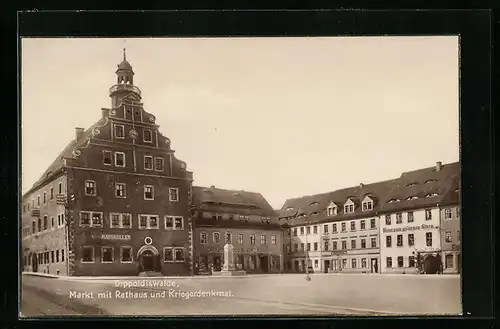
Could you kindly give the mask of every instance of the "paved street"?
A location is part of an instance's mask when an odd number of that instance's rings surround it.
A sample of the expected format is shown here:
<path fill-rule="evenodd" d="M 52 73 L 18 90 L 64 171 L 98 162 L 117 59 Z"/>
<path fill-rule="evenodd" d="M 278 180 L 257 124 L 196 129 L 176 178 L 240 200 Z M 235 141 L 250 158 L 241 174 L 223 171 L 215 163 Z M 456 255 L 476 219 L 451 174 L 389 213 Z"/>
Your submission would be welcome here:
<path fill-rule="evenodd" d="M 461 314 L 460 285 L 460 276 L 375 275 L 339 274 L 313 275 L 311 282 L 304 280 L 304 275 L 292 274 L 283 275 L 234 277 L 159 278 L 124 278 L 118 281 L 112 279 L 48 278 L 23 275 L 23 298 L 21 312 L 24 316 L 67 314 L 106 315 L 241 315 L 247 314 L 280 315 L 346 315 L 439 314 Z M 155 287 L 116 287 L 117 282 L 121 284 L 128 283 L 146 282 Z M 183 293 L 191 293 L 188 299 Z"/>

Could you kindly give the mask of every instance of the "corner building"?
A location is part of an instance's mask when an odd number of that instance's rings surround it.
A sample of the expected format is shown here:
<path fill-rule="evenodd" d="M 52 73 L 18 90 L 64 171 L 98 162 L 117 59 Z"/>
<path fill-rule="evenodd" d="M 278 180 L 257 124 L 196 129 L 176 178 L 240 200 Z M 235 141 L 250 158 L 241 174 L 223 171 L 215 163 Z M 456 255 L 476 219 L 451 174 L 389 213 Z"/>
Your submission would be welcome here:
<path fill-rule="evenodd" d="M 169 139 L 162 135 L 153 115 L 144 109 L 139 88 L 134 85 L 134 72 L 125 55 L 116 72 L 118 82 L 109 89 L 112 106 L 101 110 L 101 119 L 87 130 L 76 128 L 76 136 L 50 166 L 35 185 L 23 198 L 23 211 L 26 207 L 26 214 L 23 218 L 23 232 L 27 232 L 23 249 L 37 254 L 51 244 L 52 238 L 36 238 L 44 233 L 43 218 L 49 218 L 61 212 L 63 229 L 55 244 L 66 248 L 65 274 L 78 276 L 123 275 L 188 275 L 193 273 L 190 206 L 193 175 L 186 168 L 186 164 L 175 157 Z M 35 201 L 38 193 L 48 193 L 56 188 L 59 179 L 64 187 L 58 190 L 57 196 L 59 203 L 50 210 L 38 205 L 28 211 L 28 206 Z M 42 231 L 36 226 L 42 217 Z M 31 218 L 34 226 L 28 230 Z M 40 270 L 27 266 L 26 270 Z"/>
<path fill-rule="evenodd" d="M 209 188 L 203 187 L 193 187 L 194 236 L 195 266 L 197 274 L 208 274 L 214 271 L 221 271 L 224 263 L 224 245 L 228 242 L 232 244 L 234 248 L 235 262 L 236 268 L 250 273 L 279 273 L 283 271 L 284 265 L 283 251 L 284 247 L 282 226 L 277 222 L 277 214 L 261 194 L 253 192 L 220 189 L 213 186 Z"/>

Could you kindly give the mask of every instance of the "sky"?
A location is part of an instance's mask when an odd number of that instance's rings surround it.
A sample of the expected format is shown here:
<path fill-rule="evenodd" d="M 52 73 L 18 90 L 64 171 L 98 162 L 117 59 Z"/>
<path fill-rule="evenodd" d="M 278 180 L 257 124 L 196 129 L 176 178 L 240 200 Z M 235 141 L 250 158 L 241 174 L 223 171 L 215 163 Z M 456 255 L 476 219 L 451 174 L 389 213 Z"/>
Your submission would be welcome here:
<path fill-rule="evenodd" d="M 145 110 L 154 114 L 163 134 L 169 137 L 177 158 L 186 162 L 188 170 L 193 171 L 194 185 L 260 192 L 275 209 L 280 209 L 287 199 L 400 177 L 401 172 L 432 166 L 438 161 L 446 163 L 459 161 L 459 73 L 457 36 L 426 36 L 420 37 L 203 38 L 110 39 L 52 38 L 23 38 L 21 46 L 22 166 L 22 192 L 26 192 L 75 136 L 75 127 L 87 128 L 101 118 L 101 108 L 111 108 L 108 90 L 116 81 L 115 71 L 123 56 L 123 47 L 135 73 L 134 84 L 141 89 Z"/>

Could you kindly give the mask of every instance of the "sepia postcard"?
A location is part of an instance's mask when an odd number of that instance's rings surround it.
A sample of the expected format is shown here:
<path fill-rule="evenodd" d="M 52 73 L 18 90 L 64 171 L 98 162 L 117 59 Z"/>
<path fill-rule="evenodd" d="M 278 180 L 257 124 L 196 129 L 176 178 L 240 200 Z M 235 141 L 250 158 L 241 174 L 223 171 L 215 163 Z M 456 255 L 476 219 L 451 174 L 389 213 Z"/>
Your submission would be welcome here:
<path fill-rule="evenodd" d="M 19 306 L 20 318 L 64 316 L 230 316 L 237 315 L 354 316 L 461 315 L 461 291 L 459 119 L 459 36 L 373 37 L 165 38 L 21 38 L 22 199 L 19 224 L 21 282 Z"/>

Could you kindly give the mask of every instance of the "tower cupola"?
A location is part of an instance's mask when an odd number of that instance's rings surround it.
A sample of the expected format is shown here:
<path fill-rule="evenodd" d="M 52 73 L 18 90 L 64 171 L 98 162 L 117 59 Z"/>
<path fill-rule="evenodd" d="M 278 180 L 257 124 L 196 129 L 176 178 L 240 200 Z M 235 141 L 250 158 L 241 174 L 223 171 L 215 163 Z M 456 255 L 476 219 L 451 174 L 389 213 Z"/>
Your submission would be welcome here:
<path fill-rule="evenodd" d="M 141 96 L 141 92 L 138 87 L 134 86 L 133 81 L 134 73 L 131 64 L 127 61 L 126 56 L 126 49 L 123 49 L 123 59 L 121 63 L 117 65 L 116 76 L 117 74 L 117 84 L 113 85 L 109 90 L 113 108 L 120 106 L 121 101 L 126 94 L 134 93 L 140 100 Z"/>

